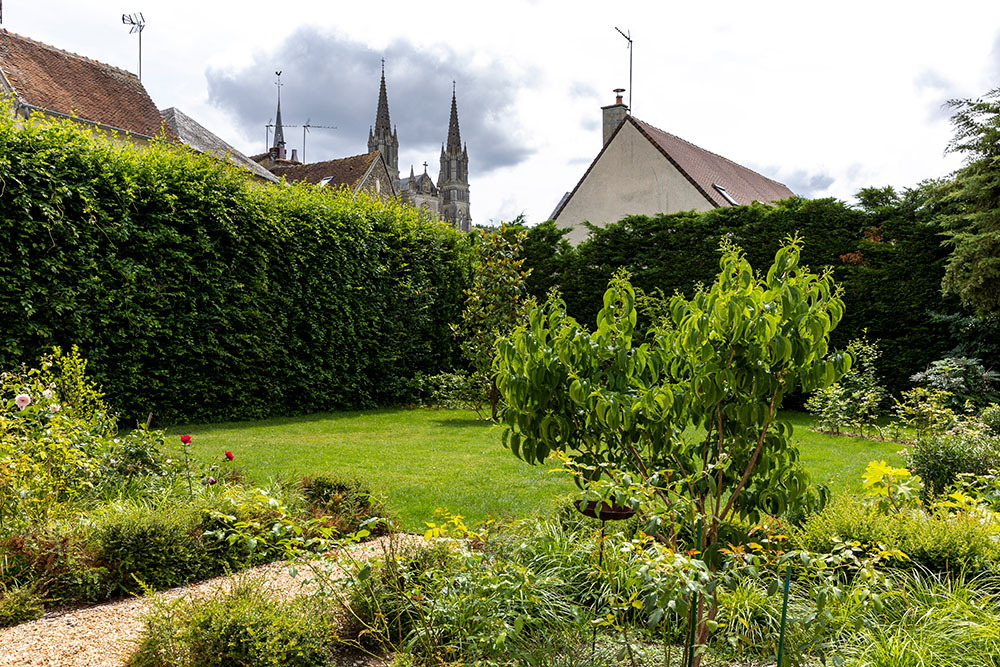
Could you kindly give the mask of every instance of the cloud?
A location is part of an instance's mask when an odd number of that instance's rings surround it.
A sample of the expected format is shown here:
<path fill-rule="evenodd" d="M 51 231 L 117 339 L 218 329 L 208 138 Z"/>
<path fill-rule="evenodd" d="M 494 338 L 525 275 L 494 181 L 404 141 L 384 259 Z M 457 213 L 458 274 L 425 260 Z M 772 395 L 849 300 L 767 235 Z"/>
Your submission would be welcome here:
<path fill-rule="evenodd" d="M 496 62 L 474 63 L 443 46 L 437 49 L 419 49 L 404 41 L 395 41 L 383 51 L 313 28 L 301 28 L 270 53 L 257 53 L 250 64 L 235 70 L 209 69 L 206 73 L 210 103 L 230 113 L 248 136 L 260 136 L 260 152 L 264 151 L 265 125 L 275 115 L 275 71 L 282 71 L 281 106 L 288 148 L 301 146 L 302 130 L 291 125 L 331 125 L 337 129 L 312 129 L 308 135 L 306 156 L 309 161 L 330 159 L 367 152 L 368 129 L 375 124 L 381 61 L 385 57 L 387 91 L 391 120 L 397 129 L 401 155 L 420 155 L 435 166 L 448 131 L 453 80 L 456 84 L 461 139 L 468 146 L 472 176 L 523 162 L 534 152 L 519 142 L 509 126 L 519 77 Z M 405 175 L 410 169 L 401 156 L 399 168 Z"/>
<path fill-rule="evenodd" d="M 950 118 L 951 110 L 946 106 L 947 101 L 961 96 L 959 87 L 953 82 L 934 70 L 925 69 L 915 77 L 914 84 L 917 90 L 921 95 L 930 97 L 929 119 L 933 120 Z"/>
<path fill-rule="evenodd" d="M 823 195 L 833 184 L 836 180 L 830 174 L 823 172 L 811 173 L 803 169 L 798 169 L 786 174 L 782 174 L 780 179 L 797 195 L 806 198 L 813 198 Z"/>

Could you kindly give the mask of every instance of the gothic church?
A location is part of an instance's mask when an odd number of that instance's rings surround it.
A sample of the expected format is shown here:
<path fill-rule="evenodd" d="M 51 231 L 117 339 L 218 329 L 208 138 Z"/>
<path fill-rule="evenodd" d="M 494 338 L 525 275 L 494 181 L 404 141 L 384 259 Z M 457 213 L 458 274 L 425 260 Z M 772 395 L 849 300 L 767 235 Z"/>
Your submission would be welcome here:
<path fill-rule="evenodd" d="M 368 148 L 370 154 L 377 151 L 381 154 L 393 182 L 394 189 L 399 195 L 402 201 L 427 211 L 460 231 L 469 231 L 471 226 L 467 147 L 462 144 L 460 135 L 455 88 L 453 92 L 447 141 L 442 146 L 440 157 L 440 168 L 436 185 L 427 172 L 427 162 L 423 163 L 424 169 L 423 174 L 415 175 L 412 164 L 409 177 L 400 179 L 398 164 L 398 140 L 395 128 L 391 126 L 387 97 L 385 75 L 383 65 L 375 126 L 369 131 Z"/>

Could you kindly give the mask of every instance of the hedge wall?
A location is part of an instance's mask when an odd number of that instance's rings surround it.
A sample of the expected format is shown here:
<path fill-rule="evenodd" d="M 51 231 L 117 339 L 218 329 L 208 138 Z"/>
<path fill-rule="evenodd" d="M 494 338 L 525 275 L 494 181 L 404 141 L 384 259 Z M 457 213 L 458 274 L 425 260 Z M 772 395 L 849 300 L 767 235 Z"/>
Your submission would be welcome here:
<path fill-rule="evenodd" d="M 668 296 L 677 291 L 690 295 L 698 282 L 710 284 L 718 270 L 720 238 L 727 237 L 741 246 L 754 267 L 768 267 L 782 239 L 795 233 L 804 240 L 803 262 L 816 271 L 829 267 L 845 291 L 846 315 L 833 336 L 833 344 L 841 347 L 867 329 L 869 338 L 879 340 L 883 354 L 880 372 L 892 390 L 909 388 L 909 376 L 945 354 L 956 342 L 949 335 L 947 323 L 932 318 L 931 313 L 958 313 L 961 309 L 955 299 L 942 297 L 940 287 L 946 256 L 933 216 L 912 192 L 904 197 L 891 196 L 888 205 L 852 208 L 834 199 L 807 200 L 795 197 L 771 206 L 755 205 L 723 208 L 703 213 L 687 212 L 668 215 L 628 217 L 602 228 L 593 228 L 587 240 L 572 249 L 551 222 L 530 229 L 525 247 L 526 266 L 536 271 L 528 288 L 540 300 L 548 289 L 556 286 L 563 294 L 569 310 L 579 321 L 593 325 L 607 282 L 616 268 L 625 266 L 633 275 L 633 284 L 651 293 L 658 289 Z"/>
<path fill-rule="evenodd" d="M 253 185 L 237 167 L 175 147 L 160 145 L 141 150 L 101 140 L 67 122 L 17 127 L 3 119 L 0 123 L 0 313 L 0 369 L 33 359 L 50 346 L 78 344 L 94 377 L 103 384 L 110 403 L 132 422 L 153 411 L 157 422 L 240 419 L 387 404 L 404 398 L 409 377 L 450 367 L 458 358 L 447 324 L 457 322 L 472 265 L 468 240 L 441 224 L 421 219 L 414 210 L 298 186 Z"/>

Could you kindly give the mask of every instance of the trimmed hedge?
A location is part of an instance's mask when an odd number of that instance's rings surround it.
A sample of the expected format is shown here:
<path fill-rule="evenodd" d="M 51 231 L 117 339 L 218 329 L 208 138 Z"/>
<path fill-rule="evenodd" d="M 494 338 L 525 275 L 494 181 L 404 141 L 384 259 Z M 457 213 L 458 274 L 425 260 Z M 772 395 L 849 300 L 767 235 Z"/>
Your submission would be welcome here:
<path fill-rule="evenodd" d="M 68 122 L 38 123 L 20 127 L 0 119 L 0 189 L 0 317 L 5 331 L 0 343 L 0 367 L 9 368 L 37 357 L 50 346 L 78 344 L 94 378 L 104 386 L 109 403 L 128 421 L 141 420 L 152 410 L 158 423 L 245 419 L 388 404 L 406 399 L 408 380 L 418 372 L 432 374 L 451 367 L 460 359 L 447 324 L 457 322 L 472 269 L 468 239 L 442 224 L 426 220 L 412 209 L 304 186 L 252 185 L 244 172 L 224 162 L 161 143 L 142 150 L 102 140 Z"/>
<path fill-rule="evenodd" d="M 843 286 L 846 313 L 830 342 L 840 349 L 867 330 L 868 340 L 877 340 L 883 353 L 879 372 L 894 392 L 910 387 L 909 377 L 961 341 L 951 338 L 948 321 L 932 317 L 931 313 L 961 313 L 957 299 L 942 297 L 940 287 L 947 255 L 932 211 L 925 206 L 920 191 L 909 191 L 900 197 L 888 189 L 874 192 L 883 198 L 855 208 L 833 199 L 807 200 L 795 197 L 769 205 L 727 207 L 701 213 L 691 211 L 667 215 L 630 216 L 601 228 L 592 228 L 589 237 L 576 248 L 569 247 L 559 230 L 550 222 L 529 229 L 524 251 L 525 267 L 533 269 L 528 291 L 540 301 L 551 286 L 561 289 L 570 314 L 583 323 L 592 325 L 602 305 L 602 295 L 613 272 L 620 267 L 628 268 L 635 286 L 650 294 L 660 289 L 669 298 L 675 291 L 690 296 L 698 283 L 710 284 L 718 270 L 720 240 L 726 238 L 741 246 L 753 266 L 768 266 L 782 239 L 796 234 L 805 241 L 801 260 L 815 271 L 831 268 L 838 285 Z"/>

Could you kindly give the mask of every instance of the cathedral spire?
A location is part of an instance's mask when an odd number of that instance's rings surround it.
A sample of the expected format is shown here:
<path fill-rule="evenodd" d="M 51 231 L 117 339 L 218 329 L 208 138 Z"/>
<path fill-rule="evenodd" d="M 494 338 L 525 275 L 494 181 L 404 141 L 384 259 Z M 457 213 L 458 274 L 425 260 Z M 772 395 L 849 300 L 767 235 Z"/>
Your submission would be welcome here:
<path fill-rule="evenodd" d="M 453 95 L 451 105 L 451 111 L 447 144 L 447 152 L 452 154 L 462 152 L 462 147 L 459 126 L 457 107 L 456 90 L 456 85 L 453 80 Z"/>
<path fill-rule="evenodd" d="M 370 129 L 368 145 L 369 152 L 381 152 L 394 187 L 398 192 L 399 186 L 398 149 L 398 139 L 394 130 L 391 126 L 387 97 L 385 74 L 385 60 L 382 58 L 382 66 L 380 86 L 375 126 L 373 130 Z"/>
<path fill-rule="evenodd" d="M 387 134 L 391 133 L 391 124 L 387 97 L 384 66 L 385 62 L 383 58 L 382 63 L 382 68 L 380 88 L 374 133 L 376 136 L 380 136 L 384 133 Z"/>

